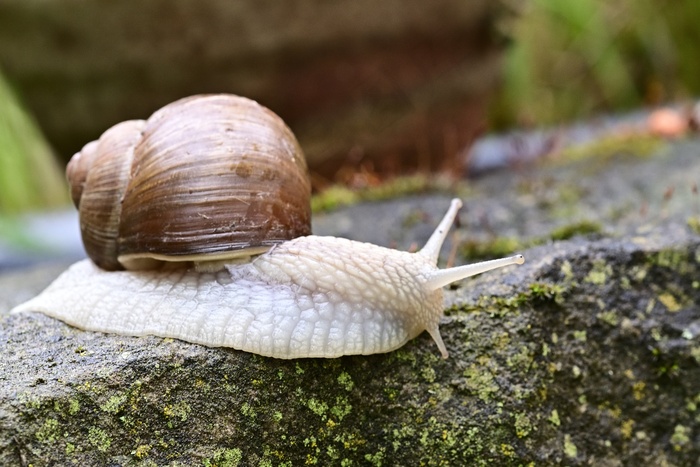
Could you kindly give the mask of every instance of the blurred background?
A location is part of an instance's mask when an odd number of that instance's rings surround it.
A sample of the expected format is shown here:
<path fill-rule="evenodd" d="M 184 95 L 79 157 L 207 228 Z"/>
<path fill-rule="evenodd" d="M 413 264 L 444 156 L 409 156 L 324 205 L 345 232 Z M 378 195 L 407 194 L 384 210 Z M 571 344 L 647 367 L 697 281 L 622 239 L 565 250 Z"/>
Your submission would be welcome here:
<path fill-rule="evenodd" d="M 413 180 L 405 186 L 422 186 L 433 176 L 460 178 L 474 174 L 478 167 L 499 167 L 510 145 L 483 145 L 485 135 L 499 132 L 554 127 L 581 120 L 667 104 L 684 105 L 700 93 L 700 62 L 695 49 L 700 42 L 700 3 L 696 0 L 575 0 L 433 0 L 339 1 L 307 0 L 152 0 L 148 2 L 133 0 L 0 0 L 0 264 L 4 244 L 37 250 L 53 248 L 46 234 L 61 243 L 74 236 L 74 218 L 63 214 L 25 215 L 69 206 L 63 171 L 69 157 L 112 125 L 123 120 L 148 117 L 156 109 L 179 98 L 198 93 L 230 92 L 253 98 L 279 114 L 295 132 L 307 156 L 316 193 L 336 189 L 359 190 L 383 185 L 392 180 Z M 552 139 L 546 136 L 531 152 L 534 157 L 551 149 Z M 65 222 L 68 234 L 55 227 Z"/>

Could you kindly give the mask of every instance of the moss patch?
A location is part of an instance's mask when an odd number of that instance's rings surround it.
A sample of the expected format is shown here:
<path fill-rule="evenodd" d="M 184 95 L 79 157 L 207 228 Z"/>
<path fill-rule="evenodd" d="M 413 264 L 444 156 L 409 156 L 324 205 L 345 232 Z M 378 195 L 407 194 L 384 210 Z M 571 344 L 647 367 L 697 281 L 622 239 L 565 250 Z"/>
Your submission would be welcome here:
<path fill-rule="evenodd" d="M 417 174 L 415 175 L 397 177 L 354 189 L 339 185 L 335 185 L 325 188 L 319 193 L 313 196 L 311 202 L 312 212 L 323 212 L 364 201 L 377 201 L 391 199 L 403 196 L 429 192 L 447 191 L 453 185 L 451 179 L 444 179 L 434 175 Z"/>
<path fill-rule="evenodd" d="M 578 222 L 561 226 L 552 231 L 551 236 L 552 240 L 558 241 L 562 240 L 566 240 L 578 235 L 582 235 L 599 234 L 604 230 L 601 223 L 588 220 L 584 220 Z"/>

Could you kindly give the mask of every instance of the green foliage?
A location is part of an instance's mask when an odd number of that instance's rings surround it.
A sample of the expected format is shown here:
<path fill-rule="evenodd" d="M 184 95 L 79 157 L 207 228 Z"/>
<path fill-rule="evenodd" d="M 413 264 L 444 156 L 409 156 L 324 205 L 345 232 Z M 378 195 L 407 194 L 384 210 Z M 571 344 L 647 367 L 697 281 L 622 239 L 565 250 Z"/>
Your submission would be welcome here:
<path fill-rule="evenodd" d="M 34 209 L 42 209 L 62 206 L 68 204 L 68 190 L 62 174 L 54 158 L 50 148 L 29 115 L 23 108 L 9 85 L 0 73 L 0 214 L 12 214 Z"/>
<path fill-rule="evenodd" d="M 696 44 L 700 42 L 700 30 L 697 26 L 697 19 L 700 15 L 700 3 L 695 0 L 681 0 L 670 3 L 660 0 L 622 0 L 615 2 L 600 0 L 561 1 L 557 0 L 533 0 L 524 4 L 524 8 L 512 31 L 515 41 L 506 58 L 504 90 L 494 106 L 492 118 L 496 126 L 511 126 L 515 124 L 553 124 L 602 112 L 681 98 L 700 92 L 700 63 L 696 58 Z"/>

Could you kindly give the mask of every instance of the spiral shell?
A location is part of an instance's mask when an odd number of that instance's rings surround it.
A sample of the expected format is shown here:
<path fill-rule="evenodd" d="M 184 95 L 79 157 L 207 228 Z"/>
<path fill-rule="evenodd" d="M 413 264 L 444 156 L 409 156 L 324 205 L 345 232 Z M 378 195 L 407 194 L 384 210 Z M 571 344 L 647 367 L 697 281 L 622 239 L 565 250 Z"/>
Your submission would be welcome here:
<path fill-rule="evenodd" d="M 101 268 L 109 270 L 151 268 L 155 261 L 227 261 L 260 253 L 283 241 L 310 234 L 310 183 L 303 153 L 291 131 L 277 115 L 252 100 L 232 95 L 203 95 L 181 99 L 158 110 L 147 120 L 126 121 L 111 127 L 96 141 L 89 143 L 70 160 L 67 170 L 73 200 L 80 213 L 81 234 L 87 254 Z"/>

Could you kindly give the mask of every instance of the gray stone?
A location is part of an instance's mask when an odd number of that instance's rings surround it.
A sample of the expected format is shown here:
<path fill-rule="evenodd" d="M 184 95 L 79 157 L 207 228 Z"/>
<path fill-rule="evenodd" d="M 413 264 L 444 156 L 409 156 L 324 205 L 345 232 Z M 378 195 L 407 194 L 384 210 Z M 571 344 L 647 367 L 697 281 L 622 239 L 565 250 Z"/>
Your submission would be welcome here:
<path fill-rule="evenodd" d="M 403 465 L 673 465 L 697 465 L 700 455 L 700 239 L 695 222 L 700 202 L 691 185 L 699 172 L 698 142 L 678 143 L 647 159 L 620 157 L 596 163 L 559 165 L 521 174 L 498 174 L 471 184 L 462 226 L 484 241 L 490 236 L 512 236 L 529 245 L 524 266 L 493 272 L 464 282 L 446 291 L 447 311 L 440 328 L 451 357 L 443 361 L 426 333 L 397 351 L 382 355 L 287 361 L 153 337 L 135 338 L 84 332 L 38 314 L 6 315 L 10 306 L 42 288 L 59 268 L 1 275 L 0 340 L 3 350 L 0 378 L 0 464 L 5 465 Z M 370 224 L 378 241 L 403 245 L 422 240 L 429 219 L 404 224 L 406 231 L 387 232 L 384 225 L 420 210 L 438 219 L 448 196 L 429 196 L 355 206 L 317 219 L 320 230 L 332 232 L 333 226 Z M 583 218 L 601 223 L 600 231 L 562 241 L 547 239 L 551 232 Z M 575 201 L 552 194 L 578 192 Z"/>

